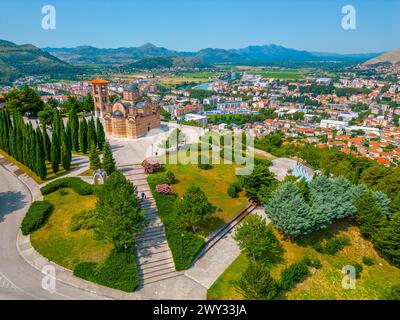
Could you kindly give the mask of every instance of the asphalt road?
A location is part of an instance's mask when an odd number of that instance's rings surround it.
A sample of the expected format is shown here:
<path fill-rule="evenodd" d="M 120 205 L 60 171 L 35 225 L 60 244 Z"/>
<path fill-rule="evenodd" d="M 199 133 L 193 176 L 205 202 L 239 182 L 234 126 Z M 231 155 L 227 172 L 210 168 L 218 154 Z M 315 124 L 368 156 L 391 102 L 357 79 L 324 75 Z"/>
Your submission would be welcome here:
<path fill-rule="evenodd" d="M 20 223 L 31 202 L 31 196 L 29 191 L 23 183 L 8 171 L 4 167 L 0 166 L 0 300 L 7 299 L 49 299 L 53 300 L 66 299 L 82 300 L 89 299 L 102 299 L 103 297 L 78 289 L 57 281 L 54 294 L 42 288 L 42 282 L 44 275 L 24 261 L 18 254 L 16 244 Z"/>

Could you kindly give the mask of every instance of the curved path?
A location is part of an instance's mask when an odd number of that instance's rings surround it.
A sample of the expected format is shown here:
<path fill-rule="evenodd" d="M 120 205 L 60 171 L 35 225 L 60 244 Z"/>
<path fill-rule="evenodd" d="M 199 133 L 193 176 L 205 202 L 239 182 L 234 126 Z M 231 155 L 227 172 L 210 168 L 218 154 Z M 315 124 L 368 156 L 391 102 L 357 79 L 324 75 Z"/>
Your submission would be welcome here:
<path fill-rule="evenodd" d="M 42 282 L 44 274 L 29 265 L 18 253 L 16 244 L 20 223 L 28 208 L 32 200 L 31 193 L 27 188 L 16 176 L 0 165 L 0 271 L 0 299 L 88 299 L 102 299 L 103 297 L 88 292 L 84 290 L 78 289 L 57 281 L 56 286 L 56 290 L 53 294 L 42 288 Z"/>

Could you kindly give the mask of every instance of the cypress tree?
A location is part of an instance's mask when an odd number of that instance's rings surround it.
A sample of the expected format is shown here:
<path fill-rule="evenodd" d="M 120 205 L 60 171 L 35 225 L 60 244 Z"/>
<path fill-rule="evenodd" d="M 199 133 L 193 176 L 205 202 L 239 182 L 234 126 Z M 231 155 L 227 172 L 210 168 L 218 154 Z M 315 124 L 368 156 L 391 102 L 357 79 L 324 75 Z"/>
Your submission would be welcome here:
<path fill-rule="evenodd" d="M 36 163 L 37 175 L 43 180 L 47 177 L 47 172 L 45 160 L 45 156 L 44 149 L 42 141 L 42 137 L 40 129 L 38 129 L 37 134 L 36 153 Z"/>
<path fill-rule="evenodd" d="M 62 161 L 62 165 L 65 170 L 69 170 L 70 169 L 72 156 L 71 155 L 71 151 L 67 149 L 68 148 L 64 145 L 63 145 L 61 150 L 62 156 L 61 155 Z"/>
<path fill-rule="evenodd" d="M 38 143 L 37 144 L 36 134 L 32 127 L 33 126 L 30 126 L 28 132 L 28 140 L 26 141 L 29 141 L 29 168 L 34 172 L 37 174 L 38 173 L 36 165 L 37 164 L 36 159 L 36 146 Z"/>
<path fill-rule="evenodd" d="M 96 133 L 98 146 L 100 150 L 103 150 L 103 147 L 105 143 L 105 135 L 104 128 L 99 118 L 96 118 Z"/>
<path fill-rule="evenodd" d="M 110 146 L 109 143 L 106 143 L 104 147 L 104 150 L 102 167 L 106 172 L 109 175 L 115 171 L 116 171 L 115 161 L 113 157 L 112 151 Z"/>
<path fill-rule="evenodd" d="M 96 132 L 95 124 L 93 118 L 93 116 L 88 122 L 88 145 L 90 148 L 92 144 L 96 147 L 97 147 L 97 143 Z"/>
<path fill-rule="evenodd" d="M 68 122 L 65 131 L 65 145 L 68 151 L 72 152 L 72 147 L 71 132 L 71 128 L 69 124 Z"/>
<path fill-rule="evenodd" d="M 101 168 L 101 164 L 98 151 L 97 150 L 94 145 L 93 143 L 90 150 L 89 158 L 90 164 L 90 169 L 95 170 L 99 169 Z"/>
<path fill-rule="evenodd" d="M 51 161 L 51 143 L 45 126 L 43 126 L 42 131 L 42 137 L 45 156 L 45 158 L 47 161 Z"/>
<path fill-rule="evenodd" d="M 78 152 L 79 150 L 79 121 L 77 113 L 75 109 L 73 107 L 69 113 L 69 118 L 68 123 L 70 127 L 71 137 L 72 146 L 74 151 Z"/>
<path fill-rule="evenodd" d="M 82 153 L 86 154 L 88 149 L 88 144 L 87 127 L 87 123 L 85 119 L 86 118 L 83 118 L 80 125 L 79 137 L 80 149 Z"/>
<path fill-rule="evenodd" d="M 60 138 L 59 138 L 57 133 L 55 129 L 52 133 L 51 155 L 51 163 L 53 172 L 56 173 L 59 171 L 59 165 L 61 156 L 60 143 Z"/>

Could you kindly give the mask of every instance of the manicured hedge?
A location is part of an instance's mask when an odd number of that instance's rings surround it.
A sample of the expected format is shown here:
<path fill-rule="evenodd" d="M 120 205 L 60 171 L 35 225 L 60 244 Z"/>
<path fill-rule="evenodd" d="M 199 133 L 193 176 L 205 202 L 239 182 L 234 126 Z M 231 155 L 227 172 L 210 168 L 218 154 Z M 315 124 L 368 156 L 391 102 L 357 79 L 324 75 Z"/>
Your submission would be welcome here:
<path fill-rule="evenodd" d="M 94 186 L 87 183 L 81 179 L 77 177 L 68 177 L 64 178 L 58 179 L 46 185 L 41 188 L 41 193 L 44 195 L 51 193 L 61 188 L 71 188 L 75 190 L 79 195 L 89 195 L 93 194 L 95 190 Z"/>
<path fill-rule="evenodd" d="M 74 275 L 81 278 L 112 288 L 127 292 L 133 292 L 138 288 L 139 282 L 139 276 L 136 264 L 130 250 L 128 255 L 124 252 L 119 252 L 113 249 L 104 263 L 100 264 L 92 262 L 83 262 L 78 264 L 74 269 Z"/>
<path fill-rule="evenodd" d="M 40 228 L 47 222 L 48 218 L 53 210 L 53 205 L 46 201 L 34 201 L 31 205 L 22 222 L 21 227 L 22 232 L 25 236 L 29 234 Z"/>
<path fill-rule="evenodd" d="M 167 183 L 167 177 L 162 172 L 157 174 L 149 175 L 147 179 L 153 196 L 156 202 L 159 216 L 163 223 L 165 228 L 166 236 L 170 249 L 171 249 L 176 269 L 181 270 L 187 269 L 192 263 L 197 254 L 204 244 L 205 242 L 202 238 L 189 231 L 176 213 L 176 195 L 165 195 L 157 193 L 155 190 L 156 185 L 160 184 Z"/>

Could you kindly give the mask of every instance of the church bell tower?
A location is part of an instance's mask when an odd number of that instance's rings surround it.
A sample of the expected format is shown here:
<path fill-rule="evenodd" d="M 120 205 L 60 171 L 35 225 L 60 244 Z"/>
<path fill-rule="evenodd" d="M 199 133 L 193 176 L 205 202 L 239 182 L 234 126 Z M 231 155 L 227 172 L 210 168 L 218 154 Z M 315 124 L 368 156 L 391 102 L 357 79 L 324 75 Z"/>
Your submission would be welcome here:
<path fill-rule="evenodd" d="M 108 82 L 105 80 L 97 78 L 98 79 L 96 79 L 92 81 L 93 89 L 93 97 L 95 109 L 95 116 L 98 117 L 102 118 L 104 113 L 105 111 L 106 113 L 106 108 L 108 100 L 108 87 L 107 89 Z"/>

